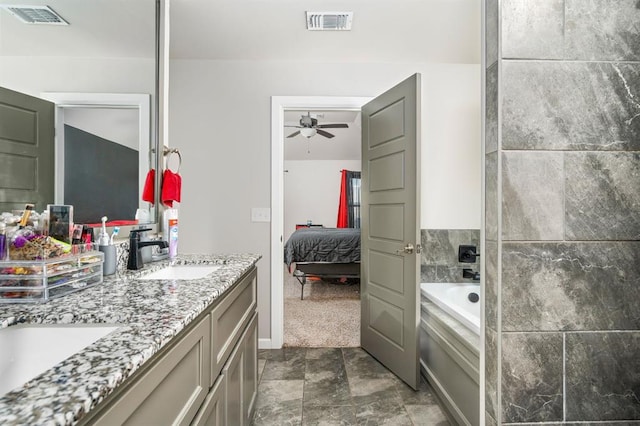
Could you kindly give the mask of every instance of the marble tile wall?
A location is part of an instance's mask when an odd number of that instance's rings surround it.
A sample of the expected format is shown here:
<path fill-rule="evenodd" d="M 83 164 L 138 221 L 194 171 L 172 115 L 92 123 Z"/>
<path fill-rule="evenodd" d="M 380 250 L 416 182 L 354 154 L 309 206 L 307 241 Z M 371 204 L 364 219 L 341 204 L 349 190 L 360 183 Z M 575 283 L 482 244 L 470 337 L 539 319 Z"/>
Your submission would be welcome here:
<path fill-rule="evenodd" d="M 556 425 L 583 422 L 590 424 L 640 423 L 640 237 L 640 1 L 634 0 L 484 0 L 485 64 L 484 130 L 485 134 L 485 419 L 486 425 L 546 422 Z"/>
<path fill-rule="evenodd" d="M 480 248 L 480 230 L 429 230 L 423 229 L 421 232 L 421 243 L 422 247 L 421 260 L 421 282 L 442 282 L 440 283 L 473 282 L 469 279 L 463 279 L 462 274 L 462 270 L 466 268 L 479 272 L 480 263 L 479 260 L 474 263 L 462 263 L 458 262 L 458 245 L 475 245 L 479 253 Z"/>

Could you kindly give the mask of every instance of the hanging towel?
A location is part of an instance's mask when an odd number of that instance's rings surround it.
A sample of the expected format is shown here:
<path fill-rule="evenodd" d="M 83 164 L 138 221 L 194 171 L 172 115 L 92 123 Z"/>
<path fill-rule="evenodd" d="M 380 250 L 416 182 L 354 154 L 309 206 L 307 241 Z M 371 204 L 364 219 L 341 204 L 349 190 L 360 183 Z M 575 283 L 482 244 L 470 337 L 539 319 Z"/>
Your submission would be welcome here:
<path fill-rule="evenodd" d="M 181 177 L 179 173 L 175 173 L 168 169 L 164 171 L 163 177 L 161 195 L 161 201 L 169 207 L 173 207 L 173 202 L 181 202 Z"/>
<path fill-rule="evenodd" d="M 154 195 L 155 187 L 155 169 L 150 169 L 146 177 L 145 183 L 143 188 L 142 199 L 144 201 L 150 202 L 151 204 L 155 204 L 155 193 Z"/>

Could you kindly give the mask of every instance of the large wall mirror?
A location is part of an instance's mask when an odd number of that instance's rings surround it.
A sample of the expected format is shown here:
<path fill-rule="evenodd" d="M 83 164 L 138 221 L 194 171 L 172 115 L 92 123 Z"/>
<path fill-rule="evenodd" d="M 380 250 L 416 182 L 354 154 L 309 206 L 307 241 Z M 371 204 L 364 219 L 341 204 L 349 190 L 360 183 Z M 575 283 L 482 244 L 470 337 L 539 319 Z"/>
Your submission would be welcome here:
<path fill-rule="evenodd" d="M 158 213 L 157 204 L 141 200 L 147 171 L 158 167 L 159 91 L 159 0 L 0 0 L 0 86 L 10 90 L 56 103 L 55 194 L 50 202 L 83 205 L 78 201 L 69 202 L 70 193 L 96 201 L 93 207 L 75 207 L 76 223 L 97 223 L 110 208 L 109 220 L 132 221 L 137 211 L 143 213 L 140 222 L 157 223 Z M 54 19 L 52 11 L 64 21 L 58 24 L 26 23 L 22 19 Z M 106 177 L 90 184 L 101 168 Z M 23 6 L 18 10 L 6 10 L 6 6 Z"/>

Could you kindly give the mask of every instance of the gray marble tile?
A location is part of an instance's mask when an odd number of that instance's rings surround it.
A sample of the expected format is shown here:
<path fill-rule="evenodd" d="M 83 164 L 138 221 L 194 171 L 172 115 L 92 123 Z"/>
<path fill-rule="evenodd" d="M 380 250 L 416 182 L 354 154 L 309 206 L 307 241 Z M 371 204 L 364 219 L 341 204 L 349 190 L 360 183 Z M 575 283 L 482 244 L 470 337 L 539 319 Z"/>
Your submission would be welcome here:
<path fill-rule="evenodd" d="M 412 426 L 412 422 L 404 406 L 397 401 L 392 399 L 377 398 L 373 400 L 369 400 L 356 404 L 356 420 L 358 425 L 365 425 L 369 426 L 384 425 Z"/>
<path fill-rule="evenodd" d="M 485 49 L 486 65 L 488 68 L 495 64 L 498 58 L 498 51 L 499 45 L 498 40 L 499 16 L 498 0 L 486 0 L 485 5 L 485 15 L 486 19 L 485 28 L 485 41 L 486 51 Z"/>
<path fill-rule="evenodd" d="M 640 342 L 640 332 L 584 333 L 568 333 L 566 339 L 566 370 L 567 381 L 566 388 L 567 420 L 640 420 Z"/>
<path fill-rule="evenodd" d="M 498 100 L 499 90 L 498 73 L 499 71 L 497 62 L 487 70 L 486 74 L 485 109 L 486 107 L 485 132 L 485 155 L 494 152 L 498 149 L 498 141 L 499 137 L 498 130 L 498 108 L 499 104 Z"/>
<path fill-rule="evenodd" d="M 547 152 L 519 152 L 503 152 L 502 157 L 502 171 L 503 175 L 502 190 L 502 236 L 504 240 L 561 240 L 564 235 L 563 153 Z"/>
<path fill-rule="evenodd" d="M 640 9 L 637 0 L 565 0 L 566 9 L 565 14 L 565 58 L 587 60 L 640 61 L 640 29 L 637 24 L 640 20 Z"/>
<path fill-rule="evenodd" d="M 421 278 L 422 282 L 463 282 L 462 273 L 462 268 L 477 268 L 479 264 L 464 264 L 458 262 L 458 246 L 462 244 L 468 245 L 471 244 L 479 247 L 479 240 L 480 234 L 479 230 L 466 229 L 460 230 L 448 230 L 444 229 L 432 230 L 423 229 L 421 232 L 421 243 L 423 247 L 421 255 Z"/>
<path fill-rule="evenodd" d="M 571 240 L 640 240 L 640 152 L 575 152 L 565 154 L 565 183 L 566 203 L 565 207 L 566 237 Z"/>
<path fill-rule="evenodd" d="M 563 420 L 563 338 L 561 333 L 502 333 L 502 422 L 553 421 Z"/>
<path fill-rule="evenodd" d="M 258 379 L 260 380 L 261 377 L 265 367 L 267 360 L 258 358 Z"/>
<path fill-rule="evenodd" d="M 320 348 L 307 348 L 305 356 L 306 360 L 329 360 L 333 363 L 336 363 L 342 365 L 344 364 L 342 351 L 340 348 L 322 347 Z"/>
<path fill-rule="evenodd" d="M 533 59 L 563 59 L 564 31 L 564 0 L 538 0 L 534 2 L 526 0 L 502 0 L 501 4 L 502 18 L 502 58 Z"/>
<path fill-rule="evenodd" d="M 458 246 L 462 244 L 468 245 L 469 244 L 479 245 L 479 230 L 469 229 L 428 229 L 421 232 L 422 238 L 423 250 L 422 255 L 423 263 L 427 264 L 446 265 L 458 265 Z"/>
<path fill-rule="evenodd" d="M 349 386 L 354 405 L 362 404 L 377 400 L 392 400 L 398 405 L 403 405 L 395 385 L 395 376 L 392 377 L 376 378 L 357 376 L 356 377 L 349 375 Z"/>
<path fill-rule="evenodd" d="M 337 363 L 328 357 L 324 359 L 313 359 L 307 360 L 307 364 L 305 376 L 304 398 L 305 406 L 319 405 L 320 406 L 328 406 L 351 405 L 351 401 L 349 384 L 343 363 Z"/>
<path fill-rule="evenodd" d="M 640 263 L 638 257 L 640 242 L 596 242 L 590 243 L 503 243 L 502 312 L 502 331 L 561 330 L 605 330 L 609 329 L 632 330 L 640 328 L 640 312 L 637 307 L 640 296 Z"/>
<path fill-rule="evenodd" d="M 496 426 L 498 425 L 497 422 L 494 417 L 493 417 L 487 412 L 485 412 L 485 426 Z"/>
<path fill-rule="evenodd" d="M 405 405 L 405 408 L 413 425 L 418 426 L 447 426 L 450 424 L 446 417 L 438 405 Z"/>
<path fill-rule="evenodd" d="M 485 275 L 483 285 L 485 304 L 485 315 L 484 319 L 486 327 L 497 330 L 498 316 L 499 307 L 498 304 L 498 273 L 497 269 L 498 247 L 498 243 L 491 241 L 485 241 Z"/>
<path fill-rule="evenodd" d="M 302 424 L 302 401 L 287 401 L 272 405 L 256 408 L 251 424 L 255 426 L 268 426 L 279 425 L 294 426 Z"/>
<path fill-rule="evenodd" d="M 350 381 L 355 378 L 368 379 L 380 378 L 391 379 L 395 377 L 392 373 L 365 351 L 360 348 L 343 348 L 342 350 L 344 358 L 345 366 Z"/>
<path fill-rule="evenodd" d="M 497 241 L 498 237 L 498 214 L 500 207 L 498 199 L 498 152 L 493 152 L 485 156 L 485 238 L 488 240 Z"/>
<path fill-rule="evenodd" d="M 394 378 L 396 391 L 401 400 L 404 405 L 438 405 L 437 400 L 431 387 L 423 376 L 421 376 L 417 391 L 413 389 L 397 377 Z"/>
<path fill-rule="evenodd" d="M 489 328 L 485 328 L 485 410 L 487 414 L 493 417 L 497 417 L 498 403 L 498 398 L 497 393 L 499 377 L 498 376 L 498 344 L 499 344 L 496 331 Z"/>
<path fill-rule="evenodd" d="M 302 410 L 304 380 L 263 380 L 259 382 L 257 395 L 255 412 L 252 424 L 257 425 L 300 425 L 302 417 Z"/>
<path fill-rule="evenodd" d="M 338 425 L 342 426 L 355 425 L 356 423 L 355 410 L 353 406 L 308 406 L 304 404 L 302 424 L 306 426 L 308 425 L 321 426 L 329 426 Z"/>
<path fill-rule="evenodd" d="M 640 63 L 576 62 L 507 62 L 502 65 L 502 149 L 593 150 L 640 150 L 640 107 L 638 103 L 640 96 Z"/>
<path fill-rule="evenodd" d="M 265 365 L 263 373 L 263 380 L 300 380 L 304 379 L 305 369 L 305 358 L 306 348 L 284 348 L 277 350 L 272 350 L 269 354 L 269 358 Z"/>

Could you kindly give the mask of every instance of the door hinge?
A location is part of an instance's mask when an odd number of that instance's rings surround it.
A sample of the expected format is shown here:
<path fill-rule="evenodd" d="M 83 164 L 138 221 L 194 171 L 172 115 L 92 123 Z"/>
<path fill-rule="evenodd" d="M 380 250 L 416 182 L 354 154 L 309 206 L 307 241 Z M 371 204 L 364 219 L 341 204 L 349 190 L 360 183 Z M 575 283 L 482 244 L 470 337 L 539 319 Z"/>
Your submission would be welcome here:
<path fill-rule="evenodd" d="M 418 244 L 416 246 L 416 254 L 420 254 L 421 252 L 421 246 L 422 245 Z"/>

